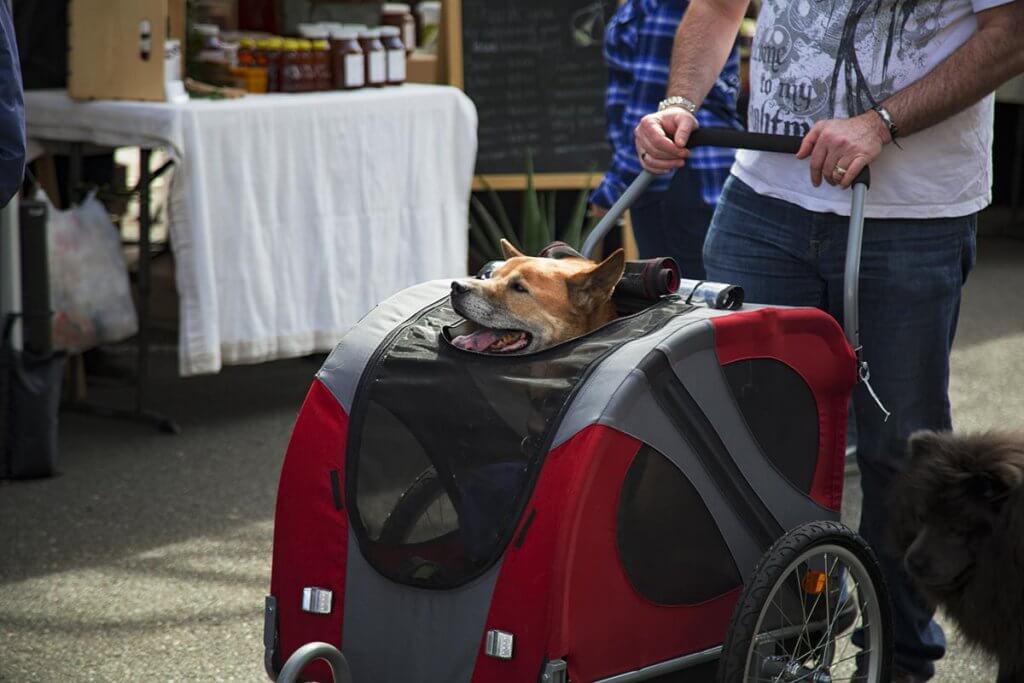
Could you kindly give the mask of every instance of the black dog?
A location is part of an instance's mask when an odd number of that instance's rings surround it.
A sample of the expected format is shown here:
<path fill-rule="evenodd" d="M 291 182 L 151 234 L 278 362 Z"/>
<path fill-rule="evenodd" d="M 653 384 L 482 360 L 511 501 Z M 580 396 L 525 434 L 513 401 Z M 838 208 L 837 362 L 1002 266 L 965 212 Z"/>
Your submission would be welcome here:
<path fill-rule="evenodd" d="M 919 432 L 910 438 L 910 462 L 897 484 L 893 497 L 895 539 L 906 570 L 927 598 L 945 609 L 969 641 L 999 659 L 999 683 L 1024 683 L 1024 435 L 992 433 L 964 436 L 947 433 Z"/>

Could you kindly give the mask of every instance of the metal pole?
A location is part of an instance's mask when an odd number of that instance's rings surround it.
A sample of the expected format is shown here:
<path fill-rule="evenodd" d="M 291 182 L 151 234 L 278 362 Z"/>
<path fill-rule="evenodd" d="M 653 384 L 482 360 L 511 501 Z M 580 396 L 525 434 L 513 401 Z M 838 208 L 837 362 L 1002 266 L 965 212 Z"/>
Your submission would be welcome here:
<path fill-rule="evenodd" d="M 864 211 L 867 189 L 865 184 L 858 182 L 851 187 L 853 192 L 844 274 L 844 330 L 850 346 L 859 357 L 860 348 L 859 335 L 859 277 L 864 225 Z"/>
<path fill-rule="evenodd" d="M 324 660 L 330 666 L 334 683 L 352 683 L 351 675 L 347 662 L 341 652 L 332 645 L 322 642 L 315 642 L 307 644 L 296 650 L 284 665 L 276 683 L 294 683 L 299 680 L 299 676 L 304 668 L 310 663 L 318 659 Z"/>
<path fill-rule="evenodd" d="M 18 218 L 19 202 L 16 195 L 0 212 L 0 329 L 8 313 L 21 313 L 22 305 L 19 224 Z M 22 324 L 20 319 L 15 321 L 12 330 L 11 342 L 14 349 L 20 350 L 22 346 Z"/>
<path fill-rule="evenodd" d="M 598 245 L 617 223 L 622 214 L 643 194 L 655 179 L 655 175 L 647 171 L 643 171 L 625 191 L 591 231 L 585 240 L 581 250 L 582 255 L 587 258 L 592 258 Z"/>
<path fill-rule="evenodd" d="M 150 206 L 150 162 L 151 150 L 141 148 L 139 154 L 140 171 L 139 180 L 139 196 L 140 200 L 139 223 L 138 299 L 138 333 L 136 395 L 136 410 L 141 413 L 144 409 L 149 369 L 149 338 L 150 254 L 150 229 L 151 225 Z"/>

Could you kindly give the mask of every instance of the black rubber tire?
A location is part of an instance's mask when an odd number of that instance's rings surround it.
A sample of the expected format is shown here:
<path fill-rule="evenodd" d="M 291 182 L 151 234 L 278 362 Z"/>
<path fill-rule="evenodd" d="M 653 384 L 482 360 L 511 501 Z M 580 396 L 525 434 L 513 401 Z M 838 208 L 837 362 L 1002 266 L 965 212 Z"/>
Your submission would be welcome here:
<path fill-rule="evenodd" d="M 876 594 L 881 615 L 881 630 L 880 681 L 887 683 L 891 679 L 893 647 L 892 610 L 886 583 L 880 566 L 872 550 L 860 536 L 843 524 L 830 521 L 818 521 L 805 524 L 790 531 L 775 542 L 759 561 L 750 579 L 746 584 L 734 610 L 724 643 L 716 680 L 720 683 L 745 683 L 748 656 L 759 616 L 774 586 L 792 570 L 793 561 L 815 546 L 836 545 L 846 549 L 863 564 Z"/>
<path fill-rule="evenodd" d="M 445 494 L 445 489 L 435 469 L 431 466 L 421 472 L 400 497 L 384 522 L 378 539 L 380 543 L 396 545 L 405 543 L 416 524 L 430 507 L 434 503 Z"/>

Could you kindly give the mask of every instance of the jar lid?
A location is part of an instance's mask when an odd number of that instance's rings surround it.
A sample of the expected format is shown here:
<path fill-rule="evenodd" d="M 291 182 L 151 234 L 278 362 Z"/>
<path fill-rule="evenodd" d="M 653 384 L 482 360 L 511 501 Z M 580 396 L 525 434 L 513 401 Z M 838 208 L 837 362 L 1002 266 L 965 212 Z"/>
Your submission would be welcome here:
<path fill-rule="evenodd" d="M 299 49 L 299 41 L 294 39 L 283 39 L 283 49 L 290 51 L 295 51 Z"/>
<path fill-rule="evenodd" d="M 380 34 L 379 29 L 364 29 L 359 31 L 359 39 L 370 39 L 379 38 Z"/>
<path fill-rule="evenodd" d="M 300 39 L 296 41 L 298 45 L 298 49 L 304 50 L 308 50 L 312 49 L 312 41 L 305 39 Z"/>
<path fill-rule="evenodd" d="M 384 3 L 382 7 L 382 12 L 401 13 L 407 13 L 411 12 L 411 8 L 409 4 L 403 3 Z"/>
<path fill-rule="evenodd" d="M 317 50 L 329 50 L 330 48 L 329 42 L 326 40 L 317 40 L 313 42 L 313 47 Z"/>
<path fill-rule="evenodd" d="M 256 47 L 257 41 L 251 38 L 243 38 L 239 40 L 239 47 L 247 49 L 251 49 Z"/>
<path fill-rule="evenodd" d="M 333 27 L 331 31 L 331 37 L 336 40 L 356 40 L 359 36 L 359 30 L 353 27 L 338 25 L 337 27 Z"/>
<path fill-rule="evenodd" d="M 401 34 L 399 27 L 388 26 L 377 29 L 381 37 L 390 37 L 399 38 Z"/>

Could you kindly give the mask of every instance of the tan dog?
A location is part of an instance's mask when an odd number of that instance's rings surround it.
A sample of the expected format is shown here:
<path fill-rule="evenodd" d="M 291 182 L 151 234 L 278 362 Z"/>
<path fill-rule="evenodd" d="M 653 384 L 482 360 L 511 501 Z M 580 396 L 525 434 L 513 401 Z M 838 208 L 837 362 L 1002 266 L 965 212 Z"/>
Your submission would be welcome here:
<path fill-rule="evenodd" d="M 559 259 L 526 257 L 503 239 L 501 244 L 506 260 L 487 280 L 465 279 L 452 282 L 451 302 L 454 310 L 481 329 L 455 338 L 452 343 L 463 349 L 488 353 L 519 354 L 538 351 L 586 334 L 613 320 L 617 315 L 610 296 L 623 274 L 625 262 L 623 249 L 618 250 L 599 264 L 582 258 L 565 258 Z"/>

